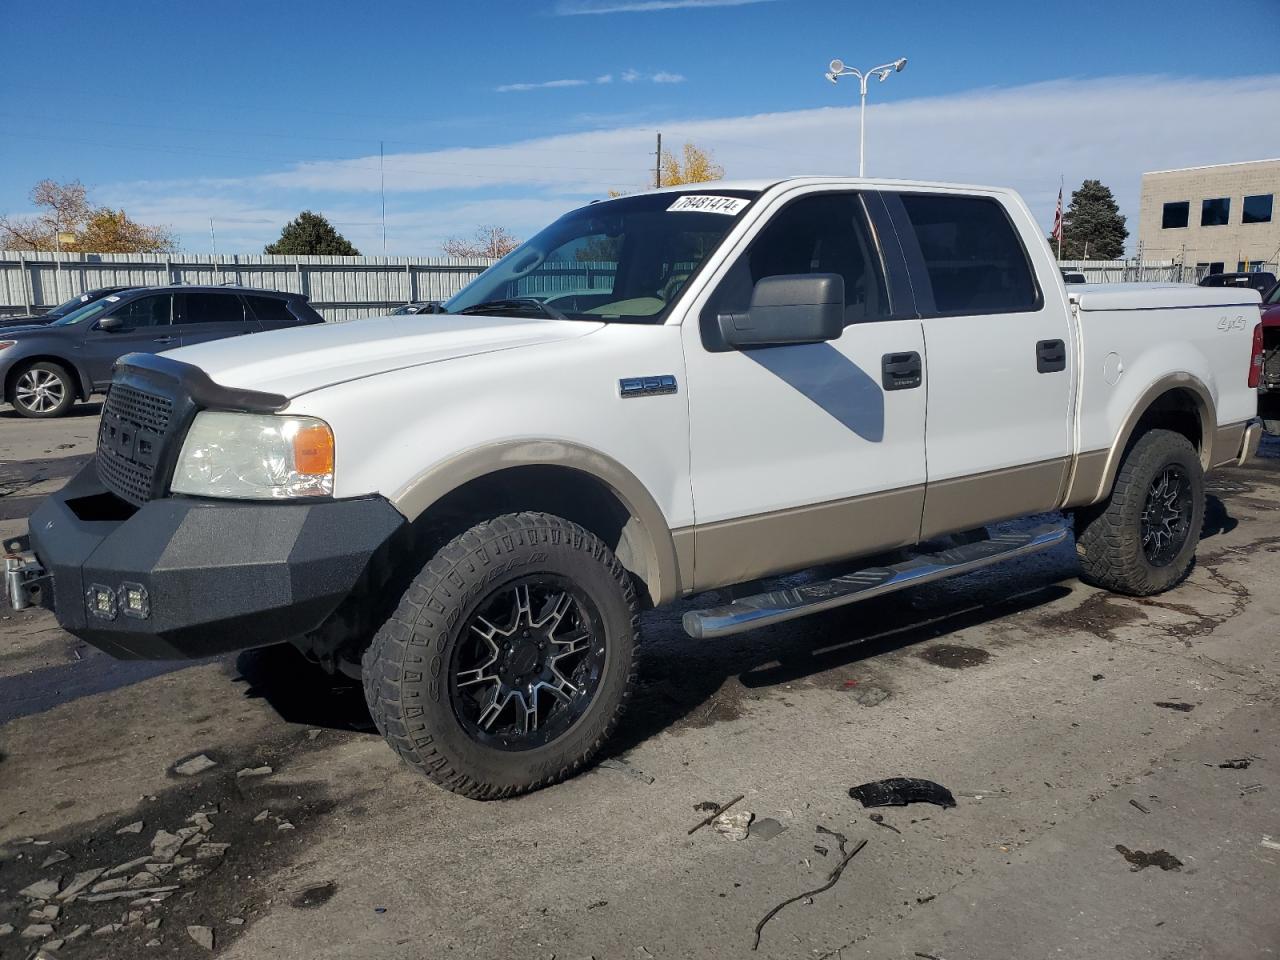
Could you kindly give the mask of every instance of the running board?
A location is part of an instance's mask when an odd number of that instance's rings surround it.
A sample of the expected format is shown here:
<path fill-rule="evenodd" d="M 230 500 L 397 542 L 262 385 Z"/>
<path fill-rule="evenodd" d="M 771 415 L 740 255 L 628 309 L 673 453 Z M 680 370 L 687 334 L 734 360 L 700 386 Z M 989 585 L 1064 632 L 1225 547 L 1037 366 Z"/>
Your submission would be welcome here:
<path fill-rule="evenodd" d="M 717 607 L 686 612 L 681 620 L 689 636 L 700 639 L 720 637 L 782 622 L 922 584 L 968 573 L 999 562 L 1047 550 L 1067 539 L 1068 527 L 1050 524 L 1023 531 L 1001 533 L 987 539 L 926 554 L 919 554 L 897 564 L 854 571 L 831 579 L 745 597 Z"/>

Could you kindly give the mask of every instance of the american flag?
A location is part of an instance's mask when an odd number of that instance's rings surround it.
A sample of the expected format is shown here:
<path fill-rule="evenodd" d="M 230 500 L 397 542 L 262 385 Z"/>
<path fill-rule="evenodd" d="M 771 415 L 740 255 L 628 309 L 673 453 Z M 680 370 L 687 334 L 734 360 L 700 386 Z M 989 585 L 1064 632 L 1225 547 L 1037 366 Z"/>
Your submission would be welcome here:
<path fill-rule="evenodd" d="M 1063 222 L 1063 191 L 1060 186 L 1052 234 L 1053 239 L 1060 242 L 1062 238 Z"/>

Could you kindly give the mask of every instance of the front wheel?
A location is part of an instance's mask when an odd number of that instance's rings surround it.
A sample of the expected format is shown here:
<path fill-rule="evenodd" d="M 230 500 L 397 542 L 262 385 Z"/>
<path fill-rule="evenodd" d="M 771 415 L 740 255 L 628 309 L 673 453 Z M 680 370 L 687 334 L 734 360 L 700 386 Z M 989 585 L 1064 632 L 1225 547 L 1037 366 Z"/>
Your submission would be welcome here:
<path fill-rule="evenodd" d="M 42 361 L 31 364 L 20 371 L 13 383 L 12 404 L 21 416 L 32 418 L 50 418 L 62 416 L 68 412 L 75 402 L 75 386 L 71 374 L 59 364 Z"/>
<path fill-rule="evenodd" d="M 369 708 L 380 733 L 409 765 L 449 790 L 477 799 L 496 799 L 548 785 L 574 774 L 593 757 L 615 726 L 630 695 L 638 606 L 631 578 L 609 549 L 586 529 L 548 514 L 519 513 L 478 524 L 446 545 L 420 572 L 363 657 L 363 681 Z"/>
<path fill-rule="evenodd" d="M 1196 450 L 1186 437 L 1171 431 L 1158 429 L 1143 434 L 1124 457 L 1109 500 L 1077 512 L 1075 519 L 1077 552 L 1081 565 L 1081 577 L 1086 583 L 1122 594 L 1144 596 L 1166 591 L 1184 579 L 1191 569 L 1203 522 L 1205 505 L 1203 470 Z"/>

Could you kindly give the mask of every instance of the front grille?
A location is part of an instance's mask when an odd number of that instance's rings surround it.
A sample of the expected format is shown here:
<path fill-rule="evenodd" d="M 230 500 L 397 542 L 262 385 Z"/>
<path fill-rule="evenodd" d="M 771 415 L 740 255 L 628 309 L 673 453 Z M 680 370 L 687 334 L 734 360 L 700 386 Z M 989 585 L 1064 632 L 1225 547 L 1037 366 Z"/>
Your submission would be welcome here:
<path fill-rule="evenodd" d="M 173 419 L 173 401 L 169 398 L 152 394 L 117 381 L 110 389 L 103 410 L 99 432 L 96 463 L 99 479 L 113 494 L 138 507 L 156 495 L 156 475 L 161 453 Z"/>

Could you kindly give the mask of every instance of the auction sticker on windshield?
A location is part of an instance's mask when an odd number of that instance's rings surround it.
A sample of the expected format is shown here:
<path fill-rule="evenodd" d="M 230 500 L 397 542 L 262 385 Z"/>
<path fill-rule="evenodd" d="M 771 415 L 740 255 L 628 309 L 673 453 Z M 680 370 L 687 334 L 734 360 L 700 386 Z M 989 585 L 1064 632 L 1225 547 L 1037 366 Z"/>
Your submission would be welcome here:
<path fill-rule="evenodd" d="M 686 195 L 679 198 L 667 208 L 669 212 L 689 211 L 694 212 L 710 212 L 736 216 L 750 201 L 742 198 L 708 195 Z"/>

